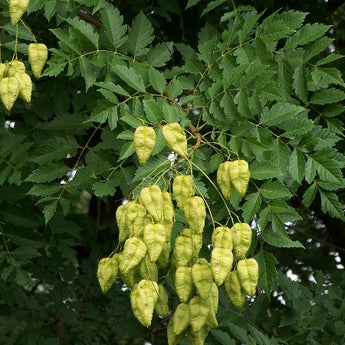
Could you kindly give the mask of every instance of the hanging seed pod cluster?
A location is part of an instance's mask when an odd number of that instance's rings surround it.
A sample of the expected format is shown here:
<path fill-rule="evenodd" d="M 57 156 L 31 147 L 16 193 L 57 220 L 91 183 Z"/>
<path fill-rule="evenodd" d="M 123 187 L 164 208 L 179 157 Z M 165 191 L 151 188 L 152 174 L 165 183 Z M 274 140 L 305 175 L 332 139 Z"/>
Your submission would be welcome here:
<path fill-rule="evenodd" d="M 171 182 L 168 190 L 163 190 L 157 183 L 142 188 L 136 200 L 131 200 L 117 208 L 116 219 L 119 231 L 119 241 L 123 249 L 111 257 L 100 259 L 97 275 L 102 291 L 107 293 L 118 276 L 131 290 L 130 299 L 133 313 L 143 326 L 147 327 L 151 325 L 154 313 L 167 320 L 168 345 L 178 344 L 186 335 L 192 344 L 203 344 L 211 328 L 219 327 L 216 316 L 219 302 L 219 286 L 224 285 L 227 293 L 234 306 L 241 307 L 247 295 L 251 296 L 255 294 L 258 278 L 258 264 L 254 258 L 246 258 L 252 241 L 252 230 L 248 224 L 237 222 L 230 227 L 224 226 L 215 227 L 212 234 L 212 243 L 209 260 L 199 255 L 203 245 L 204 232 L 207 215 L 207 210 L 204 198 L 196 193 L 197 189 L 192 174 L 177 173 Z M 245 194 L 250 176 L 247 163 L 243 160 L 221 163 L 217 173 L 217 180 L 221 191 L 227 200 L 236 188 L 241 195 Z M 134 144 L 140 165 L 145 164 L 154 150 L 156 139 L 156 135 L 153 129 L 147 126 L 139 126 L 134 135 Z M 188 156 L 186 135 L 178 123 L 162 126 L 162 133 L 169 148 L 184 158 Z M 171 276 L 179 302 L 175 310 L 169 304 L 168 291 L 163 281 L 167 271 Z M 185 228 L 172 240 L 172 233 L 177 209 L 183 212 L 186 222 Z M 164 276 L 159 275 L 163 270 Z"/>

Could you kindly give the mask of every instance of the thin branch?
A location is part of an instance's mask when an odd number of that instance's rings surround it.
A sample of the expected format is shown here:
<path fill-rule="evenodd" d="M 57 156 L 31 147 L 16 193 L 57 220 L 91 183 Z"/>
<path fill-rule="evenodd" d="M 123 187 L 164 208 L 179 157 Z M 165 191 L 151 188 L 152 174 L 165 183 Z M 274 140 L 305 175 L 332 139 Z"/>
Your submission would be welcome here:
<path fill-rule="evenodd" d="M 58 313 L 55 318 L 56 319 L 54 319 L 39 326 L 38 326 L 32 330 L 32 333 L 35 333 L 39 331 L 43 328 L 44 328 L 48 327 L 58 322 L 60 319 L 61 314 L 59 313 Z"/>
<path fill-rule="evenodd" d="M 200 146 L 201 142 L 201 136 L 199 132 L 197 132 L 195 127 L 191 124 L 188 126 L 192 134 L 195 138 L 196 139 L 196 143 L 193 147 L 191 151 L 188 156 L 191 157 L 199 146 Z"/>
<path fill-rule="evenodd" d="M 87 14 L 83 11 L 79 10 L 77 13 L 77 14 L 80 18 L 81 19 L 99 28 L 102 28 L 103 26 L 103 24 L 97 20 L 93 18 Z"/>

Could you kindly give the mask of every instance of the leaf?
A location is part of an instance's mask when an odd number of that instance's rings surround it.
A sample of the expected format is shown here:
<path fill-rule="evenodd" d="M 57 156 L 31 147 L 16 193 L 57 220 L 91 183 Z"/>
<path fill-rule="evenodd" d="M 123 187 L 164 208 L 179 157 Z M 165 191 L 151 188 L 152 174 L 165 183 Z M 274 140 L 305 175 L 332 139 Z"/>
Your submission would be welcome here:
<path fill-rule="evenodd" d="M 304 206 L 308 208 L 310 206 L 314 199 L 316 195 L 318 188 L 316 183 L 314 183 L 304 192 L 302 202 Z"/>
<path fill-rule="evenodd" d="M 32 195 L 40 197 L 50 196 L 60 192 L 63 186 L 59 184 L 60 185 L 42 184 L 35 184 L 27 193 L 28 195 Z"/>
<path fill-rule="evenodd" d="M 321 105 L 340 102 L 341 101 L 345 99 L 345 92 L 335 88 L 329 88 L 313 93 L 309 101 L 312 104 L 317 104 Z"/>
<path fill-rule="evenodd" d="M 269 296 L 272 289 L 278 277 L 277 272 L 275 267 L 278 263 L 278 262 L 271 252 L 270 253 L 264 250 L 260 250 L 255 256 L 255 258 L 259 265 L 259 279 L 258 284 L 265 292 Z"/>
<path fill-rule="evenodd" d="M 93 122 L 105 123 L 108 119 L 113 117 L 114 115 L 117 116 L 117 105 L 110 104 L 107 102 L 102 100 L 98 102 L 98 104 L 93 111 L 88 119 L 84 121 L 84 123 Z"/>
<path fill-rule="evenodd" d="M 268 110 L 265 107 L 261 117 L 261 124 L 268 125 L 270 126 L 279 124 L 280 122 L 287 121 L 295 117 L 302 112 L 305 111 L 305 108 L 289 103 L 277 102 Z"/>
<path fill-rule="evenodd" d="M 150 67 L 148 72 L 149 78 L 149 80 L 153 88 L 161 94 L 163 94 L 164 91 L 166 87 L 166 81 L 164 75 L 153 67 Z"/>
<path fill-rule="evenodd" d="M 121 161 L 129 157 L 135 153 L 135 150 L 133 142 L 132 141 L 128 143 L 124 144 L 121 150 L 120 156 L 118 160 Z"/>
<path fill-rule="evenodd" d="M 23 287 L 24 287 L 31 281 L 29 273 L 26 271 L 25 271 L 19 267 L 16 267 L 16 280 L 17 284 Z"/>
<path fill-rule="evenodd" d="M 280 182 L 278 181 L 273 181 L 275 182 L 270 181 L 266 181 L 260 188 L 260 193 L 261 191 L 262 196 L 268 199 L 273 199 L 291 197 L 292 195 L 288 188 Z"/>
<path fill-rule="evenodd" d="M 245 197 L 245 201 L 246 200 L 242 206 L 242 213 L 243 221 L 246 223 L 250 223 L 250 222 L 256 213 L 257 213 L 261 206 L 262 200 L 261 194 L 258 192 L 250 194 L 249 194 Z"/>
<path fill-rule="evenodd" d="M 155 124 L 159 124 L 163 119 L 164 114 L 162 112 L 157 102 L 156 102 L 152 99 L 148 100 L 144 100 L 143 103 L 144 109 L 146 114 L 146 118 L 152 123 Z"/>
<path fill-rule="evenodd" d="M 219 344 L 226 345 L 235 345 L 235 343 L 234 339 L 231 338 L 229 334 L 221 330 L 217 329 L 212 329 L 210 332 L 219 343 Z"/>
<path fill-rule="evenodd" d="M 250 165 L 250 177 L 259 180 L 265 180 L 271 178 L 282 176 L 280 169 L 273 165 L 271 161 L 262 161 L 264 162 L 253 161 Z"/>
<path fill-rule="evenodd" d="M 307 80 L 305 68 L 304 66 L 300 64 L 295 69 L 293 75 L 293 87 L 297 96 L 305 103 L 307 102 L 308 95 Z"/>
<path fill-rule="evenodd" d="M 111 67 L 113 68 L 112 69 L 119 77 L 121 79 L 129 86 L 134 89 L 141 92 L 145 92 L 145 88 L 144 83 L 140 75 L 137 74 L 135 70 L 131 67 L 127 67 L 122 65 L 115 65 Z"/>
<path fill-rule="evenodd" d="M 88 91 L 88 89 L 94 85 L 98 72 L 98 68 L 92 64 L 90 60 L 87 58 L 83 56 L 82 55 L 79 59 L 80 67 L 81 74 L 85 81 L 86 87 L 86 91 Z"/>
<path fill-rule="evenodd" d="M 127 45 L 129 49 L 133 54 L 135 58 L 139 58 L 143 56 L 148 52 L 149 48 L 146 47 L 152 42 L 154 38 L 153 33 L 153 28 L 150 21 L 146 17 L 143 12 L 139 12 L 132 22 L 132 27 L 129 28 L 129 33 L 127 41 Z"/>
<path fill-rule="evenodd" d="M 339 70 L 335 68 L 319 68 L 315 66 L 311 73 L 312 75 L 313 80 L 317 83 L 321 80 L 325 81 L 328 84 L 332 84 L 344 86 L 344 82 L 342 78 L 342 76 Z"/>
<path fill-rule="evenodd" d="M 223 4 L 227 2 L 227 0 L 212 0 L 214 1 L 210 1 L 204 9 L 202 13 L 201 12 L 201 17 L 207 13 L 218 7 Z"/>
<path fill-rule="evenodd" d="M 55 213 L 57 208 L 58 200 L 55 200 L 53 203 L 45 205 L 42 212 L 44 214 L 45 224 L 48 224 L 49 220 L 52 218 Z"/>
<path fill-rule="evenodd" d="M 64 164 L 60 162 L 58 163 L 51 163 L 40 166 L 38 169 L 32 171 L 32 173 L 27 177 L 25 181 L 34 182 L 36 183 L 49 182 L 62 177 L 63 176 L 67 174 L 67 172 L 71 169 Z"/>
<path fill-rule="evenodd" d="M 95 195 L 98 197 L 110 196 L 114 195 L 116 191 L 116 187 L 117 183 L 115 179 L 111 179 L 105 182 L 98 182 L 100 181 L 95 182 L 92 186 L 92 190 L 93 190 Z"/>
<path fill-rule="evenodd" d="M 320 189 L 321 203 L 321 210 L 326 213 L 327 213 L 331 216 L 342 220 L 345 221 L 344 210 L 344 208 L 342 204 L 338 201 L 338 197 L 335 193 L 331 192 L 325 192 L 321 190 Z"/>
<path fill-rule="evenodd" d="M 188 0 L 188 2 L 185 9 L 187 9 L 193 6 L 194 6 L 202 0 Z"/>
<path fill-rule="evenodd" d="M 114 48 L 117 49 L 122 46 L 126 39 L 125 35 L 127 31 L 127 25 L 123 25 L 123 17 L 120 13 L 119 10 L 112 5 L 106 1 L 104 9 L 103 7 L 100 12 L 103 25 L 105 29 L 106 35 L 109 41 Z"/>
<path fill-rule="evenodd" d="M 164 43 L 159 43 L 155 45 L 155 46 L 151 48 L 147 55 L 147 59 L 150 65 L 154 67 L 161 67 L 166 65 L 166 61 L 167 63 L 171 58 L 173 54 L 173 42 L 168 42 Z"/>
<path fill-rule="evenodd" d="M 290 154 L 289 165 L 289 171 L 292 177 L 299 183 L 301 183 L 304 177 L 305 173 L 305 162 L 303 154 L 299 150 L 295 148 L 291 155 Z"/>

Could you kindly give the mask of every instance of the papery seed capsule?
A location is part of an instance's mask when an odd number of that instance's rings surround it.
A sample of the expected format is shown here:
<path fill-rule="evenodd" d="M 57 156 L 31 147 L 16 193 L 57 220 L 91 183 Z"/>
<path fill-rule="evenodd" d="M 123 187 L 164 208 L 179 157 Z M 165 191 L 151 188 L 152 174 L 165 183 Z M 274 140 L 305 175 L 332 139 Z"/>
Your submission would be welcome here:
<path fill-rule="evenodd" d="M 144 237 L 143 235 L 144 243 L 146 244 L 149 257 L 151 261 L 152 262 L 156 262 L 159 257 L 165 245 L 166 241 L 166 231 L 163 225 L 161 224 L 154 224 L 150 223 L 152 224 L 147 224 L 144 229 Z"/>
<path fill-rule="evenodd" d="M 230 179 L 232 184 L 239 193 L 240 195 L 244 196 L 246 192 L 250 177 L 250 173 L 249 169 L 248 164 L 245 160 L 236 160 L 238 161 L 234 161 L 230 162 L 230 166 L 229 171 Z"/>
<path fill-rule="evenodd" d="M 167 267 L 167 266 L 169 262 L 169 258 L 171 250 L 171 247 L 170 238 L 168 242 L 167 240 L 164 245 L 163 249 L 157 261 L 158 261 L 159 265 L 163 268 Z"/>
<path fill-rule="evenodd" d="M 181 124 L 174 122 L 176 123 L 170 123 L 163 126 L 161 130 L 162 130 L 162 134 L 165 140 L 168 147 L 168 148 L 182 156 L 186 157 L 188 155 L 187 148 L 187 142 L 186 135 L 183 129 L 180 125 Z"/>
<path fill-rule="evenodd" d="M 203 239 L 201 235 L 196 234 L 192 234 L 191 236 L 192 240 L 193 252 L 193 258 L 197 259 L 199 256 L 200 251 L 202 247 L 202 243 Z"/>
<path fill-rule="evenodd" d="M 224 195 L 225 199 L 230 199 L 230 198 L 234 191 L 234 187 L 231 181 L 229 171 L 231 165 L 229 161 L 220 164 L 217 170 L 217 182 L 220 188 L 223 195 Z"/>
<path fill-rule="evenodd" d="M 175 219 L 174 207 L 171 198 L 170 193 L 166 191 L 162 191 L 163 201 L 163 207 L 162 212 L 163 214 L 161 223 L 162 223 L 166 231 L 166 234 L 167 240 L 170 239 L 172 231 L 174 225 Z"/>
<path fill-rule="evenodd" d="M 184 336 L 184 333 L 179 334 L 177 335 L 174 331 L 174 319 L 175 318 L 171 317 L 168 323 L 167 331 L 168 345 L 176 345 L 181 341 Z"/>
<path fill-rule="evenodd" d="M 193 246 L 191 237 L 179 235 L 176 239 L 174 245 L 173 254 L 176 264 L 177 267 L 182 266 L 187 266 L 190 261 L 193 257 Z"/>
<path fill-rule="evenodd" d="M 232 240 L 234 252 L 235 252 L 237 259 L 241 259 L 245 257 L 251 245 L 252 237 L 252 231 L 248 223 L 236 223 L 232 226 L 231 230 Z"/>
<path fill-rule="evenodd" d="M 163 285 L 159 284 L 158 298 L 156 303 L 155 306 L 155 312 L 160 316 L 164 318 L 169 316 L 168 296 L 168 295 Z"/>
<path fill-rule="evenodd" d="M 153 128 L 148 126 L 140 126 L 135 129 L 133 140 L 135 149 L 135 150 L 139 160 L 140 165 L 144 165 L 150 157 L 153 151 L 156 144 L 157 139 L 156 134 Z"/>
<path fill-rule="evenodd" d="M 184 211 L 186 219 L 189 224 L 190 228 L 194 234 L 198 234 L 200 235 L 202 234 L 205 223 L 206 215 L 206 210 L 204 200 L 199 196 L 195 196 L 188 198 L 185 203 Z"/>
<path fill-rule="evenodd" d="M 31 102 L 32 87 L 32 83 L 31 79 L 29 75 L 25 73 L 15 73 L 14 77 L 17 79 L 19 87 L 19 95 L 24 101 L 28 103 Z"/>
<path fill-rule="evenodd" d="M 259 269 L 257 261 L 253 258 L 248 258 L 250 259 L 244 259 L 239 261 L 237 265 L 237 272 L 239 280 L 243 290 L 250 296 L 254 296 L 255 294 L 258 281 Z"/>
<path fill-rule="evenodd" d="M 188 300 L 193 290 L 193 286 L 192 269 L 191 267 L 183 266 L 179 267 L 178 267 L 175 273 L 175 285 L 177 294 L 181 302 L 186 303 Z"/>
<path fill-rule="evenodd" d="M 213 282 L 210 293 L 209 298 L 210 303 L 213 305 L 213 308 L 214 310 L 216 314 L 218 310 L 219 300 L 219 291 L 217 285 L 214 283 Z"/>
<path fill-rule="evenodd" d="M 13 76 L 17 73 L 25 73 L 25 66 L 23 62 L 16 59 L 7 63 L 7 76 Z"/>
<path fill-rule="evenodd" d="M 205 300 L 203 299 L 199 296 L 195 296 L 190 300 L 189 304 L 190 312 L 190 323 L 192 328 L 194 332 L 196 332 L 200 331 L 203 326 L 205 325 L 210 309 L 209 303 Z"/>
<path fill-rule="evenodd" d="M 138 272 L 140 276 L 141 279 L 145 279 L 152 280 L 158 282 L 158 269 L 155 263 L 150 261 L 150 260 L 147 255 L 141 260 L 141 261 L 138 266 Z"/>
<path fill-rule="evenodd" d="M 11 22 L 13 25 L 16 25 L 24 13 L 26 12 L 29 5 L 29 1 L 31 0 L 9 0 L 9 10 L 10 14 Z"/>
<path fill-rule="evenodd" d="M 241 308 L 245 300 L 245 293 L 241 286 L 240 282 L 238 277 L 237 270 L 230 272 L 225 281 L 225 286 L 226 292 L 231 301 L 236 307 Z"/>
<path fill-rule="evenodd" d="M 173 329 L 175 334 L 179 334 L 183 332 L 190 324 L 190 312 L 189 305 L 188 305 L 184 303 L 180 303 L 177 307 L 172 317 L 174 318 L 174 325 Z"/>
<path fill-rule="evenodd" d="M 147 213 L 145 207 L 144 207 L 140 204 L 134 201 L 129 201 L 126 209 L 125 216 L 125 223 L 126 227 L 129 231 L 129 236 L 135 236 L 139 238 L 143 235 L 144 230 L 147 220 Z"/>
<path fill-rule="evenodd" d="M 28 57 L 31 68 L 34 76 L 38 79 L 41 75 L 43 69 L 48 57 L 48 50 L 46 46 L 42 43 L 30 43 L 28 47 Z"/>
<path fill-rule="evenodd" d="M 222 285 L 228 274 L 231 270 L 233 262 L 233 255 L 231 250 L 226 248 L 224 248 L 214 247 L 212 251 L 211 258 L 211 267 L 215 283 L 219 286 Z"/>
<path fill-rule="evenodd" d="M 112 257 L 107 257 L 100 260 L 98 264 L 97 272 L 97 276 L 102 292 L 105 293 L 109 290 L 115 281 L 118 273 L 118 262 L 116 254 Z"/>
<path fill-rule="evenodd" d="M 199 330 L 200 331 L 195 332 L 192 327 L 189 327 L 187 330 L 187 336 L 192 345 L 204 345 L 204 343 L 208 335 L 210 328 L 206 325 Z"/>
<path fill-rule="evenodd" d="M 174 178 L 172 189 L 173 187 L 173 194 L 179 208 L 183 210 L 184 204 L 185 206 L 185 201 L 190 197 L 194 196 L 195 192 L 195 188 L 194 181 L 193 177 L 190 175 L 179 175 Z"/>
<path fill-rule="evenodd" d="M 129 206 L 129 202 L 125 204 L 121 205 L 117 208 L 116 213 L 116 219 L 119 231 L 119 242 L 121 243 L 125 241 L 129 238 L 129 230 L 127 226 L 126 225 L 126 213 Z"/>
<path fill-rule="evenodd" d="M 7 64 L 1 63 L 0 64 L 0 80 L 3 78 L 7 69 Z"/>
<path fill-rule="evenodd" d="M 0 80 L 0 97 L 2 102 L 7 110 L 10 111 L 19 94 L 19 85 L 17 79 L 14 77 L 6 77 Z"/>
<path fill-rule="evenodd" d="M 138 265 L 139 263 L 144 257 L 147 251 L 147 248 L 145 244 L 139 238 L 135 237 L 130 237 L 132 238 L 127 239 L 124 245 L 124 247 L 121 258 L 120 265 L 120 269 L 123 274 L 124 274 L 128 273 L 131 269 Z"/>
<path fill-rule="evenodd" d="M 218 322 L 216 316 L 216 312 L 213 305 L 210 300 L 211 299 L 206 300 L 209 302 L 209 313 L 208 315 L 205 323 L 206 325 L 207 326 L 211 328 L 217 328 L 218 326 Z"/>
<path fill-rule="evenodd" d="M 214 229 L 212 236 L 212 243 L 213 247 L 224 248 L 232 250 L 233 249 L 232 236 L 231 229 L 227 227 L 223 226 L 222 227 L 218 227 Z"/>
<path fill-rule="evenodd" d="M 212 287 L 213 281 L 213 277 L 212 270 L 209 264 L 206 259 L 202 258 L 201 258 L 197 260 L 197 261 L 192 267 L 192 274 L 193 282 L 197 289 L 197 291 L 201 298 L 205 300 L 209 297 L 210 291 Z"/>
<path fill-rule="evenodd" d="M 157 185 L 151 185 L 151 186 L 143 188 L 140 193 L 139 198 L 139 199 L 141 203 L 146 209 L 154 219 L 157 223 L 158 222 L 162 219 L 163 209 L 163 197 L 162 192 L 159 186 Z"/>

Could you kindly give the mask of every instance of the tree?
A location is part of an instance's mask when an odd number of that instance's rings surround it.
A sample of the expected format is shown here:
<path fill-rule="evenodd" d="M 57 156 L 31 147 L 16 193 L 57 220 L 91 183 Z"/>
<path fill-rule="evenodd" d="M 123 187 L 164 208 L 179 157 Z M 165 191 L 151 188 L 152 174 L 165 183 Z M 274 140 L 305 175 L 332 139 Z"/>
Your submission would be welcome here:
<path fill-rule="evenodd" d="M 8 63 L 14 60 L 22 61 L 34 84 L 30 103 L 18 99 L 7 111 L 2 89 L 0 152 L 1 251 L 0 260 L 1 321 L 0 344 L 104 344 L 167 343 L 167 326 L 181 301 L 196 305 L 200 312 L 208 307 L 207 325 L 193 335 L 198 326 L 187 326 L 186 333 L 193 342 L 201 345 L 203 330 L 206 344 L 341 344 L 345 333 L 344 314 L 344 271 L 338 268 L 344 261 L 345 235 L 343 230 L 344 220 L 344 83 L 341 72 L 341 35 L 333 42 L 331 26 L 308 20 L 307 13 L 297 10 L 297 2 L 292 2 L 279 11 L 266 2 L 255 2 L 256 10 L 248 2 L 210 1 L 124 1 L 120 3 L 102 0 L 65 2 L 32 0 L 18 23 L 13 25 L 7 1 L 1 4 L 1 62 L 5 64 L 2 80 L 11 76 Z M 236 288 L 233 279 L 227 289 L 220 282 L 218 313 L 194 277 L 191 295 L 181 299 L 175 280 L 179 260 L 187 260 L 180 266 L 210 268 L 205 262 L 215 258 L 214 228 L 249 223 L 251 238 L 243 235 L 234 251 L 234 269 L 241 261 L 259 264 L 258 285 L 255 296 L 246 297 L 241 308 L 234 305 L 245 296 L 242 289 L 230 302 L 227 290 Z M 155 242 L 156 247 L 145 252 L 151 240 L 144 238 L 141 211 L 157 235 L 165 210 L 151 212 L 142 191 L 152 187 L 170 193 L 173 205 L 164 228 L 170 226 L 171 238 Z M 137 282 L 143 290 L 148 280 L 153 279 L 157 268 L 158 282 L 168 294 L 169 315 L 143 317 L 160 286 L 150 283 L 153 294 L 145 295 L 145 307 L 136 312 Z M 49 58 L 42 75 L 36 80 L 28 50 L 29 43 L 44 43 L 49 49 Z M 155 135 L 153 152 L 147 152 L 148 141 L 133 143 L 136 129 L 142 126 Z M 331 1 L 317 4 L 335 21 L 344 16 L 344 6 Z M 177 251 L 177 243 L 196 243 L 201 239 L 203 248 L 185 259 L 186 245 L 182 246 L 182 257 Z M 136 252 L 124 259 L 128 237 L 136 238 Z M 186 177 L 181 199 L 173 185 L 176 177 Z M 114 281 L 114 268 L 120 260 L 120 277 Z M 134 216 L 120 217 L 133 204 Z M 155 210 L 168 202 L 159 202 L 152 196 Z M 298 281 L 291 281 L 286 272 L 296 274 Z M 97 268 L 103 290 L 110 290 L 103 294 L 96 276 Z M 145 148 L 145 160 L 140 155 L 138 145 Z M 239 250 L 246 238 L 251 247 Z M 250 178 L 247 182 L 246 161 L 249 165 Z M 223 164 L 232 161 L 230 172 Z M 185 336 L 180 343 L 190 343 Z M 337 33 L 344 29 L 338 24 Z M 174 123 L 173 129 L 164 126 Z"/>

